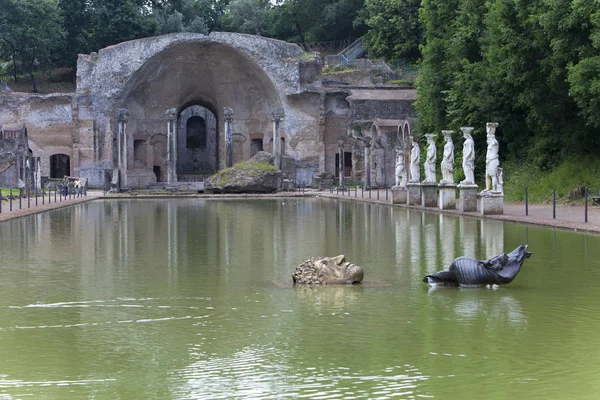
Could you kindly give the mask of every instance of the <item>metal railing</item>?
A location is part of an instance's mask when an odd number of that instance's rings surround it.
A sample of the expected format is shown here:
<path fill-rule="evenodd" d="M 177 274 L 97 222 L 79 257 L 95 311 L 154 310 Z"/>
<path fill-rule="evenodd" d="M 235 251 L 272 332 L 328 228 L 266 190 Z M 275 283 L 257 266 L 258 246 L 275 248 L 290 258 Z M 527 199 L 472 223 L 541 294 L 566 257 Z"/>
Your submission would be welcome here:
<path fill-rule="evenodd" d="M 54 185 L 40 191 L 37 189 L 32 190 L 18 189 L 9 189 L 8 197 L 0 195 L 0 214 L 8 212 L 36 207 L 40 205 L 51 204 L 83 197 L 87 197 L 87 187 L 82 187 L 78 190 L 74 188 L 67 188 Z"/>

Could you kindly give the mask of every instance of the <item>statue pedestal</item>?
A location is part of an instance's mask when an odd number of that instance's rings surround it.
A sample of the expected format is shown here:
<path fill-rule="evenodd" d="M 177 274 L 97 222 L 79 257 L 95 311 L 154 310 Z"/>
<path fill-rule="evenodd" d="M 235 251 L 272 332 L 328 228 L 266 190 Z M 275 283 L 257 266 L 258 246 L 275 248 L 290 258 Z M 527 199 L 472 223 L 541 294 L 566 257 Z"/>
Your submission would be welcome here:
<path fill-rule="evenodd" d="M 420 205 L 421 203 L 421 192 L 420 183 L 408 183 L 407 186 L 408 192 L 407 205 Z"/>
<path fill-rule="evenodd" d="M 403 186 L 395 186 L 391 188 L 392 196 L 392 204 L 402 204 L 406 205 L 407 203 L 408 195 L 408 191 L 407 187 Z"/>
<path fill-rule="evenodd" d="M 499 215 L 503 214 L 503 201 L 504 197 L 502 192 L 482 192 L 479 194 L 480 198 L 480 211 L 482 215 Z"/>
<path fill-rule="evenodd" d="M 440 184 L 439 187 L 440 194 L 439 197 L 439 208 L 442 210 L 456 209 L 456 184 Z"/>
<path fill-rule="evenodd" d="M 459 202 L 458 207 L 459 211 L 464 212 L 468 212 L 477 211 L 477 185 L 470 185 L 458 184 L 459 194 Z"/>
<path fill-rule="evenodd" d="M 423 207 L 438 207 L 438 187 L 437 183 L 433 182 L 434 183 L 426 182 L 421 182 L 421 201 Z"/>

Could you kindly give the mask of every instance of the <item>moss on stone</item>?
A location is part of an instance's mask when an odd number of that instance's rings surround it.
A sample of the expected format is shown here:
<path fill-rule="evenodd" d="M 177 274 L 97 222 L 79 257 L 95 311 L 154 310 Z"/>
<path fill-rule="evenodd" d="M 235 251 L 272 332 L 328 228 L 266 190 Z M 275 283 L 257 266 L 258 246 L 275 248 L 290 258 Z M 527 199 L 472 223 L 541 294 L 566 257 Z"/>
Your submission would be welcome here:
<path fill-rule="evenodd" d="M 268 163 L 260 162 L 254 162 L 250 160 L 236 164 L 232 167 L 227 168 L 216 173 L 212 177 L 215 186 L 223 187 L 231 183 L 239 173 L 239 171 L 243 171 L 251 176 L 259 172 L 276 172 L 277 168 Z"/>

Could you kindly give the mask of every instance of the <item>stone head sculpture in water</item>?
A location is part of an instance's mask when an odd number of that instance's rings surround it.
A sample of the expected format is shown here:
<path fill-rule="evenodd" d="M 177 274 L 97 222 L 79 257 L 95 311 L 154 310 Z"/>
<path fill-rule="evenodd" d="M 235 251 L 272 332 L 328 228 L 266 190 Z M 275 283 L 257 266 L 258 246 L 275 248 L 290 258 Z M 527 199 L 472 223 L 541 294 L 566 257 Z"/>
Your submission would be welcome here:
<path fill-rule="evenodd" d="M 363 268 L 352 263 L 346 262 L 344 254 L 334 257 L 314 257 L 301 263 L 297 266 L 292 275 L 294 284 L 348 284 L 359 283 L 363 280 L 364 274 Z"/>
<path fill-rule="evenodd" d="M 468 257 L 460 257 L 454 260 L 448 269 L 424 277 L 423 281 L 433 286 L 470 286 L 497 285 L 510 283 L 516 276 L 520 270 L 525 259 L 530 257 L 531 253 L 526 251 L 528 246 L 526 245 L 521 245 L 510 253 L 496 256 L 488 260 L 479 260 Z"/>

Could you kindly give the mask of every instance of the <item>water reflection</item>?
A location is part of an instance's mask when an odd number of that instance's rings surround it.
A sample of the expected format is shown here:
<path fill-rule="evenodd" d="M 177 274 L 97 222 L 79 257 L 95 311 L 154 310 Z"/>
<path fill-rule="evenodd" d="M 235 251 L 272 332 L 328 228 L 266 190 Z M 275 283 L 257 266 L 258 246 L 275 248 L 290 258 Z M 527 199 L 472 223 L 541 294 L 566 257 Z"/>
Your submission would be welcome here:
<path fill-rule="evenodd" d="M 0 224 L 0 349 L 0 396 L 18 398 L 362 398 L 425 397 L 460 399 L 493 387 L 495 397 L 592 399 L 597 392 L 590 384 L 600 372 L 600 321 L 596 297 L 600 287 L 600 237 L 452 215 L 434 214 L 398 208 L 325 199 L 294 199 L 255 201 L 214 201 L 187 199 L 95 202 Z M 481 289 L 428 289 L 421 277 L 447 267 L 453 259 L 463 255 L 483 259 L 512 250 L 521 243 L 528 243 L 533 254 L 513 283 L 496 291 Z M 312 288 L 291 286 L 291 273 L 299 263 L 311 257 L 341 254 L 366 269 L 364 285 Z"/>

